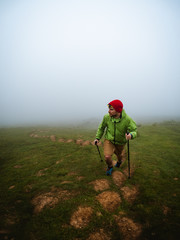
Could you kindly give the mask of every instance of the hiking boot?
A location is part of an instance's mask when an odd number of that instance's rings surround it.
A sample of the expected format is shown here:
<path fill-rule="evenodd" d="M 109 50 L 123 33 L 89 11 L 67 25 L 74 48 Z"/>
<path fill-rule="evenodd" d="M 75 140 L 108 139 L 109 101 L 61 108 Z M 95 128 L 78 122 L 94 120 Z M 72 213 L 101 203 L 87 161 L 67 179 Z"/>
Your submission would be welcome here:
<path fill-rule="evenodd" d="M 107 176 L 112 175 L 113 167 L 108 167 L 106 173 Z"/>
<path fill-rule="evenodd" d="M 118 168 L 119 168 L 122 162 L 117 161 L 116 165 L 114 166 Z"/>

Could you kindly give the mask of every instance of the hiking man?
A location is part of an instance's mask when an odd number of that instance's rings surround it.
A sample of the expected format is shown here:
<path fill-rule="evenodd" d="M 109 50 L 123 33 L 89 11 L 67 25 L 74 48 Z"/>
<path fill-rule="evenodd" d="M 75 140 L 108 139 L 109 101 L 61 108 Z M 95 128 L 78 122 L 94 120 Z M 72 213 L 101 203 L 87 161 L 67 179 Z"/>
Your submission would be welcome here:
<path fill-rule="evenodd" d="M 128 116 L 123 108 L 123 103 L 119 100 L 115 100 L 111 101 L 108 105 L 109 109 L 108 114 L 105 115 L 101 123 L 98 128 L 96 135 L 96 139 L 94 141 L 95 145 L 96 143 L 97 145 L 105 132 L 104 151 L 105 160 L 106 162 L 108 167 L 106 173 L 106 175 L 111 175 L 113 170 L 113 166 L 112 159 L 113 152 L 117 157 L 117 162 L 115 166 L 119 168 L 122 162 L 122 155 L 125 145 L 126 144 L 128 140 L 133 139 L 137 136 L 137 130 L 136 123 Z"/>

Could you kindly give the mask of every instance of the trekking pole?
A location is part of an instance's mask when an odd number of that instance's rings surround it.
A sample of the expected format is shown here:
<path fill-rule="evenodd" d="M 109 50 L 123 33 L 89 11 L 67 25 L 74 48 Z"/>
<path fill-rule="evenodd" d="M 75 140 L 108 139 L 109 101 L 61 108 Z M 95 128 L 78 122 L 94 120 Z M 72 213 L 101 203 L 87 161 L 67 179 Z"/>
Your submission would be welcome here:
<path fill-rule="evenodd" d="M 97 140 L 95 143 L 96 147 L 97 145 L 97 149 L 98 151 L 100 156 L 101 162 L 103 162 L 99 148 L 97 144 Z"/>
<path fill-rule="evenodd" d="M 130 159 L 129 146 L 129 139 L 127 143 L 128 151 L 128 167 L 129 177 L 128 177 L 130 180 Z M 127 131 L 127 135 L 129 135 L 129 131 Z"/>

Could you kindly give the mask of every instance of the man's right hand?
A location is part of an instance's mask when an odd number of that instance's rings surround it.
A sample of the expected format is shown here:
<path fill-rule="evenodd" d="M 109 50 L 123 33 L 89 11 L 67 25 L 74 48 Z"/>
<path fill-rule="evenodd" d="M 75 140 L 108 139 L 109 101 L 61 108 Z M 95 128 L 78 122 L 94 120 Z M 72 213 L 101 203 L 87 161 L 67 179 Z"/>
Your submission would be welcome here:
<path fill-rule="evenodd" d="M 99 140 L 97 139 L 94 140 L 94 145 L 97 145 L 99 142 Z"/>

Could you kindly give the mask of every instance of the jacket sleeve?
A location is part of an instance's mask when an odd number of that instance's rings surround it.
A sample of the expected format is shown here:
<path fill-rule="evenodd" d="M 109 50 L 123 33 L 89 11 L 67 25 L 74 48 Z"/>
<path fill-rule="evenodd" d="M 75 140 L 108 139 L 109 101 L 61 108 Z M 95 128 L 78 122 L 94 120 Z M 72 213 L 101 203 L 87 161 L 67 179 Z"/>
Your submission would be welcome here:
<path fill-rule="evenodd" d="M 131 135 L 132 135 L 132 139 L 136 138 L 137 136 L 137 127 L 135 121 L 130 118 L 129 119 L 129 123 L 128 130 Z"/>
<path fill-rule="evenodd" d="M 102 137 L 104 133 L 105 129 L 107 125 L 106 122 L 106 120 L 105 115 L 101 123 L 98 128 L 96 135 L 96 139 L 100 140 Z"/>

